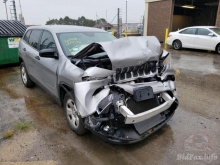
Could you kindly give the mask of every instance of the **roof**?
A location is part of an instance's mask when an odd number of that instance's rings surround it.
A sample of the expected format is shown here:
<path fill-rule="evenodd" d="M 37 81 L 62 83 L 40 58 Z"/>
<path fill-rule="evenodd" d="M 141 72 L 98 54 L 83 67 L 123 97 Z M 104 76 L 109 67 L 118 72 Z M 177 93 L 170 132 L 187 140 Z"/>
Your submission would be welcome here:
<path fill-rule="evenodd" d="M 192 27 L 187 27 L 190 28 L 216 28 L 216 26 L 190 26 Z"/>
<path fill-rule="evenodd" d="M 98 23 L 98 24 L 93 27 L 100 27 L 98 28 L 103 27 L 112 27 L 114 26 L 108 23 L 103 23 L 105 24 L 101 23 Z"/>
<path fill-rule="evenodd" d="M 65 25 L 45 25 L 43 26 L 34 26 L 27 28 L 30 29 L 42 29 L 49 30 L 51 32 L 56 33 L 71 32 L 106 32 L 106 31 L 95 28 L 88 27 L 82 26 Z"/>
<path fill-rule="evenodd" d="M 180 31 L 190 28 L 218 28 L 215 26 L 189 26 L 191 27 L 187 27 L 177 30 Z"/>
<path fill-rule="evenodd" d="M 25 25 L 24 25 L 18 21 L 12 20 L 0 20 L 0 36 L 22 36 L 26 30 L 26 29 Z"/>

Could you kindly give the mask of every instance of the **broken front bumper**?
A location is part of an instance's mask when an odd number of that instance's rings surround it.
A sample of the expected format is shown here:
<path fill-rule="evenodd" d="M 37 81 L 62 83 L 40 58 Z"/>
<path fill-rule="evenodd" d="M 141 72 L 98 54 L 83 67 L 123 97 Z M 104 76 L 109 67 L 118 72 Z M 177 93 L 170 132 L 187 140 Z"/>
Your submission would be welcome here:
<path fill-rule="evenodd" d="M 154 108 L 149 110 L 142 113 L 136 114 L 136 115 L 124 105 L 120 105 L 118 102 L 118 108 L 120 112 L 125 118 L 125 124 L 131 124 L 138 123 L 140 122 L 148 119 L 166 110 L 172 105 L 175 100 L 175 97 L 171 98 L 169 94 L 165 92 L 163 92 L 162 94 L 161 92 L 161 96 L 165 101 L 165 102 L 157 107 Z"/>
<path fill-rule="evenodd" d="M 122 128 L 116 131 L 115 133 L 111 134 L 107 134 L 104 132 L 100 130 L 93 129 L 89 126 L 87 122 L 85 122 L 86 128 L 90 130 L 91 132 L 99 137 L 105 141 L 114 144 L 130 144 L 137 143 L 141 141 L 142 141 L 155 132 L 161 128 L 171 119 L 174 114 L 175 111 L 179 104 L 177 99 L 173 98 L 170 97 L 167 93 L 163 93 L 162 97 L 167 101 L 161 105 L 146 112 L 135 115 L 130 111 L 130 110 L 124 113 L 124 115 L 126 114 L 127 118 L 125 118 L 125 123 L 126 121 L 128 122 L 125 127 Z M 135 124 L 143 124 L 149 128 L 148 130 L 143 133 L 138 133 L 138 132 L 135 128 Z M 138 123 L 134 124 L 135 123 L 129 123 L 129 121 L 133 121 L 134 118 L 138 119 L 134 121 L 142 120 Z M 160 118 L 160 121 L 156 119 Z M 164 110 L 167 106 L 168 108 Z M 141 116 L 144 118 L 139 118 Z"/>

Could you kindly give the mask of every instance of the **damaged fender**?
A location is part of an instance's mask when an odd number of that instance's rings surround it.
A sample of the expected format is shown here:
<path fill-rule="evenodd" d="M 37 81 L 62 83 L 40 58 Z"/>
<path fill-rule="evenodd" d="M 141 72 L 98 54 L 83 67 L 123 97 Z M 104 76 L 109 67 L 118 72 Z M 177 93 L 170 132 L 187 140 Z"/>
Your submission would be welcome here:
<path fill-rule="evenodd" d="M 111 90 L 107 87 L 102 90 L 98 93 L 94 95 L 95 92 L 98 88 L 106 86 L 110 81 L 110 79 L 105 79 L 103 80 L 96 80 L 83 82 L 75 83 L 74 84 L 75 101 L 77 106 L 78 111 L 82 118 L 83 118 L 92 114 L 95 112 L 96 112 L 98 105 L 103 99 L 109 95 L 110 91 Z"/>

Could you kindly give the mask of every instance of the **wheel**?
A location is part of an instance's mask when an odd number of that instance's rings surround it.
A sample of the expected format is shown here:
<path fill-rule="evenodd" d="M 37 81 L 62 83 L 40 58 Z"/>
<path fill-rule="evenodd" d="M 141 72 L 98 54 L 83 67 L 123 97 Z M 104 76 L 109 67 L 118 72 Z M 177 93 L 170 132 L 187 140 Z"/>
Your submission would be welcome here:
<path fill-rule="evenodd" d="M 220 45 L 219 43 L 216 50 L 219 55 L 220 53 Z"/>
<path fill-rule="evenodd" d="M 180 40 L 175 40 L 173 43 L 173 48 L 176 50 L 180 50 L 182 48 L 182 44 Z"/>
<path fill-rule="evenodd" d="M 68 123 L 69 126 L 72 131 L 78 135 L 82 135 L 86 133 L 87 131 L 84 125 L 83 119 L 80 116 L 75 105 L 73 97 L 68 93 L 65 95 L 64 102 L 64 108 L 66 116 Z"/>
<path fill-rule="evenodd" d="M 31 80 L 27 72 L 27 70 L 25 66 L 24 62 L 22 62 L 20 68 L 21 78 L 23 83 L 27 88 L 31 88 L 34 87 L 35 83 Z"/>

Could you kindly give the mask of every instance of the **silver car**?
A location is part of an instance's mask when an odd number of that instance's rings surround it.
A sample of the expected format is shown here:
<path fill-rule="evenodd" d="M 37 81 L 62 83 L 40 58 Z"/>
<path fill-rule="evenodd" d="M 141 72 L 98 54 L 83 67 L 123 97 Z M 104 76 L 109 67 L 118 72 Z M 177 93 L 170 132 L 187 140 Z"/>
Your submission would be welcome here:
<path fill-rule="evenodd" d="M 69 126 L 76 134 L 81 135 L 85 133 L 89 130 L 106 141 L 113 143 L 127 144 L 141 141 L 162 127 L 173 115 L 178 105 L 175 83 L 175 77 L 174 70 L 168 65 L 164 65 L 163 62 L 170 53 L 164 51 L 160 53 L 161 46 L 158 40 L 154 37 L 129 37 L 117 39 L 109 33 L 99 29 L 73 26 L 36 26 L 28 28 L 19 45 L 19 57 L 21 61 L 21 77 L 23 82 L 26 87 L 31 88 L 36 84 L 40 86 L 55 98 L 59 104 L 63 106 Z"/>

